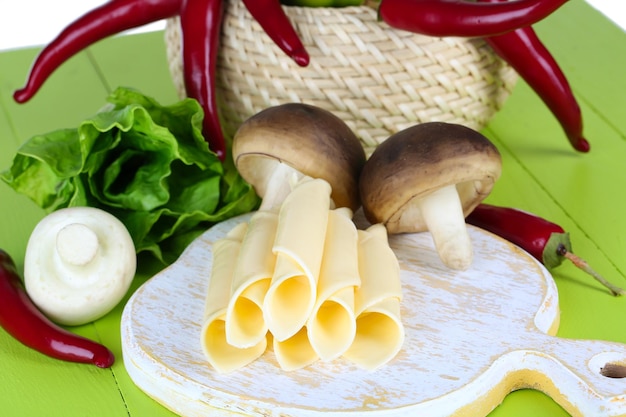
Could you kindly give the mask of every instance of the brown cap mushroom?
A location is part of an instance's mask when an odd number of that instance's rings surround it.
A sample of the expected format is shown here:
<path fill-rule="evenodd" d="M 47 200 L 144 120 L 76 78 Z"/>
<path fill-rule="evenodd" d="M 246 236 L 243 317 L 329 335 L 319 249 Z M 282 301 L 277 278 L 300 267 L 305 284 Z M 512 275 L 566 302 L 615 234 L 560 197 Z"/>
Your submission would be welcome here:
<path fill-rule="evenodd" d="M 379 145 L 363 168 L 359 184 L 364 213 L 371 223 L 384 223 L 390 233 L 419 232 L 429 230 L 432 234 L 436 249 L 444 264 L 455 269 L 466 269 L 471 265 L 473 253 L 464 219 L 490 192 L 501 171 L 501 158 L 497 149 L 486 137 L 472 129 L 461 125 L 439 122 L 430 122 L 413 126 L 393 135 Z"/>
<path fill-rule="evenodd" d="M 358 192 L 358 178 L 365 160 L 365 154 L 360 142 L 351 129 L 340 119 L 329 111 L 310 105 L 299 103 L 289 103 L 268 108 L 250 117 L 240 126 L 233 139 L 233 159 L 241 176 L 254 187 L 256 192 L 264 200 L 260 209 L 270 209 L 279 205 L 292 188 L 293 183 L 306 176 L 326 180 L 332 187 L 331 197 L 337 207 L 347 207 L 355 211 L 360 207 Z"/>

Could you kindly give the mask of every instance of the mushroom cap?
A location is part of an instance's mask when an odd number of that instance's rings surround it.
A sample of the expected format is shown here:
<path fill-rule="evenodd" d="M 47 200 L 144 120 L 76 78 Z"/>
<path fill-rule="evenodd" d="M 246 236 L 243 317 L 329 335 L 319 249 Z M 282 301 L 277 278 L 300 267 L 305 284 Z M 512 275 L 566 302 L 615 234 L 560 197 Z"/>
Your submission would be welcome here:
<path fill-rule="evenodd" d="M 337 207 L 348 207 L 355 211 L 360 207 L 358 192 L 358 179 L 366 158 L 362 145 L 352 130 L 339 118 L 330 112 L 315 106 L 301 103 L 288 103 L 265 109 L 245 120 L 234 135 L 232 152 L 235 164 L 241 176 L 254 187 L 258 195 L 263 198 L 272 172 L 278 163 L 283 162 L 305 175 L 326 180 L 332 187 L 331 197 Z"/>
<path fill-rule="evenodd" d="M 499 178 L 501 171 L 501 156 L 497 149 L 488 139 L 478 132 L 462 125 L 440 122 L 429 122 L 410 127 L 391 136 L 378 146 L 363 168 L 359 182 L 361 198 L 365 216 L 372 223 L 384 223 L 390 233 L 401 233 L 427 231 L 427 227 L 422 218 L 417 202 L 430 193 L 444 186 L 455 185 L 460 198 L 464 215 L 468 215 L 491 191 L 495 181 Z"/>

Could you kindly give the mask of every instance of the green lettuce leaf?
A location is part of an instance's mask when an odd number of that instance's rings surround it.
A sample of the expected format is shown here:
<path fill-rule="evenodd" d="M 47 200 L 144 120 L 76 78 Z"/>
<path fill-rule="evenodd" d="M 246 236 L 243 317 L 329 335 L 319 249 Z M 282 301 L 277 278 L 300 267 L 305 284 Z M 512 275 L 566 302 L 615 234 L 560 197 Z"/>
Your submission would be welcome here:
<path fill-rule="evenodd" d="M 119 88 L 106 99 L 110 103 L 90 119 L 83 121 L 76 129 L 63 129 L 32 137 L 19 148 L 10 167 L 0 174 L 0 178 L 15 190 L 27 196 L 48 212 L 71 206 L 92 206 L 101 208 L 113 214 L 123 222 L 133 238 L 137 252 L 149 251 L 166 264 L 173 262 L 190 242 L 215 223 L 252 210 L 258 206 L 259 200 L 252 187 L 241 178 L 231 162 L 222 163 L 210 149 L 201 132 L 203 115 L 200 105 L 194 99 L 186 99 L 168 106 L 164 106 L 132 89 Z"/>

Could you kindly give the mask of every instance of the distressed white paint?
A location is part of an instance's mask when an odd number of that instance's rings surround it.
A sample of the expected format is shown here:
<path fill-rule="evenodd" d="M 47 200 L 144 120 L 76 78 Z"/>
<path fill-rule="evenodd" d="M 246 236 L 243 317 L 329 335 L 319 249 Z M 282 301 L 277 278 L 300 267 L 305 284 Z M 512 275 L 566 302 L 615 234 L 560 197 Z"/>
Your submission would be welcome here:
<path fill-rule="evenodd" d="M 400 354 L 387 365 L 374 372 L 360 370 L 341 359 L 326 363 L 318 362 L 301 370 L 290 372 L 281 371 L 271 350 L 244 369 L 225 375 L 218 374 L 206 363 L 200 348 L 199 334 L 211 262 L 211 243 L 220 238 L 238 222 L 250 219 L 248 215 L 218 224 L 195 241 L 175 264 L 158 274 L 139 289 L 127 304 L 122 319 L 122 338 L 124 362 L 133 381 L 149 395 L 182 416 L 357 416 L 482 416 L 488 414 L 511 390 L 529 387 L 543 390 L 572 414 L 597 417 L 626 415 L 626 379 L 610 379 L 599 374 L 600 368 L 608 361 L 626 363 L 626 345 L 597 341 L 567 340 L 552 336 L 557 331 L 559 316 L 557 291 L 551 275 L 530 256 L 506 242 L 475 228 L 469 228 L 475 251 L 473 267 L 466 271 L 453 271 L 443 266 L 433 248 L 431 236 L 426 233 L 391 237 L 390 242 L 401 262 L 404 297 L 403 318 L 406 329 L 406 341 Z"/>

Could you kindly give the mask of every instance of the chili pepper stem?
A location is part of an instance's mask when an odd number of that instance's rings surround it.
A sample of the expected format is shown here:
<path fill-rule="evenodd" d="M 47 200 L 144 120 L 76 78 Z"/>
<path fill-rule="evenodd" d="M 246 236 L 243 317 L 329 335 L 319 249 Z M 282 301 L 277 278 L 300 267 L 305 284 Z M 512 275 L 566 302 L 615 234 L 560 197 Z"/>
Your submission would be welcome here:
<path fill-rule="evenodd" d="M 589 266 L 587 262 L 578 256 L 569 251 L 563 246 L 561 245 L 558 249 L 560 255 L 564 256 L 565 258 L 569 260 L 577 267 L 590 275 L 600 283 L 604 286 L 609 289 L 613 296 L 618 296 L 626 294 L 626 290 L 616 286 L 608 281 Z"/>

